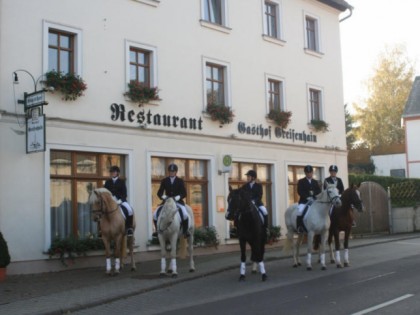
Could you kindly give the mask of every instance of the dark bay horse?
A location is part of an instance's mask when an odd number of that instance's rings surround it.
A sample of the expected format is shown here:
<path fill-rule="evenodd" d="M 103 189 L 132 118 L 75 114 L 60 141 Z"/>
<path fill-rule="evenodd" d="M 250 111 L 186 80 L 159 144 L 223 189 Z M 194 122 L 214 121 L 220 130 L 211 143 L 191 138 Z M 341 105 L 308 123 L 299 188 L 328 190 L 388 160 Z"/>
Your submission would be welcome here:
<path fill-rule="evenodd" d="M 93 191 L 89 197 L 89 203 L 91 207 L 92 218 L 95 222 L 99 222 L 102 234 L 102 239 L 105 247 L 106 261 L 106 273 L 110 275 L 112 274 L 111 254 L 111 242 L 114 241 L 114 256 L 115 260 L 114 267 L 114 274 L 118 274 L 124 265 L 122 260 L 124 257 L 125 245 L 128 240 L 128 247 L 130 252 L 131 268 L 132 271 L 136 270 L 133 251 L 134 241 L 134 236 L 126 238 L 125 220 L 118 204 L 112 196 L 111 192 L 105 188 L 98 188 Z M 135 229 L 135 218 L 133 218 L 133 229 Z"/>
<path fill-rule="evenodd" d="M 336 263 L 338 268 L 342 268 L 340 257 L 340 246 L 339 233 L 344 230 L 344 266 L 349 267 L 349 250 L 348 252 L 349 237 L 351 233 L 352 226 L 354 219 L 353 209 L 357 209 L 359 212 L 363 212 L 363 205 L 357 185 L 351 185 L 351 187 L 345 190 L 341 196 L 342 206 L 339 208 L 333 208 L 332 212 L 330 215 L 331 222 L 329 230 L 328 242 L 329 246 L 331 263 Z M 335 259 L 333 254 L 332 241 L 333 237 L 335 244 Z"/>
<path fill-rule="evenodd" d="M 245 280 L 246 264 L 246 244 L 248 243 L 251 249 L 251 260 L 259 265 L 260 272 L 262 276 L 262 281 L 267 281 L 267 276 L 263 260 L 265 251 L 266 233 L 257 208 L 253 203 L 252 204 L 250 193 L 242 189 L 233 189 L 229 186 L 228 207 L 226 217 L 227 220 L 234 220 L 238 235 L 241 253 L 240 276 L 239 281 Z"/>

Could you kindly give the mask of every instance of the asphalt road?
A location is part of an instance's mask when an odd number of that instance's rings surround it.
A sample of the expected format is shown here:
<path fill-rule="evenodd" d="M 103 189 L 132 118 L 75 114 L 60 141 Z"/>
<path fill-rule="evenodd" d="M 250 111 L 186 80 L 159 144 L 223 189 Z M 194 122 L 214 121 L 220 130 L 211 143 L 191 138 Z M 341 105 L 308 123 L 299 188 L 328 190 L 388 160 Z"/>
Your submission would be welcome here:
<path fill-rule="evenodd" d="M 313 271 L 307 271 L 305 267 L 293 268 L 291 259 L 281 259 L 268 262 L 266 268 L 269 278 L 267 282 L 261 282 L 260 275 L 252 275 L 248 269 L 246 282 L 238 282 L 239 270 L 229 270 L 190 281 L 183 282 L 169 287 L 144 293 L 84 310 L 73 314 L 117 314 L 122 312 L 126 314 L 198 314 L 202 315 L 213 314 L 244 314 L 335 314 L 401 314 L 420 314 L 420 238 L 373 245 L 352 249 L 351 254 L 351 267 L 339 269 L 332 265 L 324 272 L 315 263 Z"/>

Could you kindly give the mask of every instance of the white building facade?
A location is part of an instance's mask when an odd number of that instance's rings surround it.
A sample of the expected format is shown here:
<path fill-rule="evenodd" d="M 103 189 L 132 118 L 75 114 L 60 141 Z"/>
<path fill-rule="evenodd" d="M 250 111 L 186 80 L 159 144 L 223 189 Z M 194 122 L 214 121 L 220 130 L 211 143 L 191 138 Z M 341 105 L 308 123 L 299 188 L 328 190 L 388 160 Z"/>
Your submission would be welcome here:
<path fill-rule="evenodd" d="M 345 1 L 289 0 L 199 0 L 191 1 L 145 0 L 103 1 L 1 0 L 0 5 L 0 228 L 8 243 L 12 260 L 11 269 L 20 272 L 33 262 L 47 260 L 46 252 L 53 238 L 74 235 L 85 237 L 96 233 L 96 227 L 91 220 L 87 200 L 92 189 L 104 185 L 110 165 L 119 165 L 127 184 L 129 201 L 135 210 L 137 225 L 135 234 L 138 253 L 157 249 L 147 245 L 153 231 L 152 214 L 159 202 L 156 192 L 169 164 L 176 163 L 187 187 L 187 203 L 194 209 L 196 226 L 215 226 L 222 245 L 231 242 L 230 227 L 224 216 L 229 185 L 238 186 L 244 183 L 246 170 L 255 169 L 264 189 L 264 201 L 270 213 L 270 224 L 284 229 L 284 211 L 297 198 L 296 183 L 303 175 L 303 167 L 310 163 L 315 169 L 315 177 L 320 180 L 327 176 L 329 164 L 338 164 L 339 176 L 347 183 L 347 168 L 339 21 L 351 8 Z M 46 106 L 23 109 L 24 94 L 42 90 L 45 74 L 52 70 L 76 73 L 87 83 L 87 89 L 75 100 L 64 100 L 61 91 L 45 92 Z M 157 87 L 159 98 L 140 106 L 124 95 L 131 80 L 149 87 Z M 213 103 L 230 108 L 234 115 L 232 123 L 220 124 L 205 113 L 207 105 Z M 271 109 L 292 112 L 291 121 L 285 129 L 266 118 Z M 317 132 L 310 125 L 311 120 L 322 120 L 329 124 L 328 132 Z M 229 168 L 222 163 L 232 158 Z M 36 105 L 36 97 L 26 101 Z"/>

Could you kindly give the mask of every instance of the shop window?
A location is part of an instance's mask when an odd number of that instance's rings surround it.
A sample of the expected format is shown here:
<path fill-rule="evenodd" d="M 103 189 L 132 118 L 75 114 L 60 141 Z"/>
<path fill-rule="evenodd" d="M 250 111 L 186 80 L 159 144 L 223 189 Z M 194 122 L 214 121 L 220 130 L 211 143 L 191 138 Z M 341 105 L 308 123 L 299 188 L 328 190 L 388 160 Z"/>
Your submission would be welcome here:
<path fill-rule="evenodd" d="M 106 154 L 86 152 L 60 151 L 52 150 L 50 154 L 50 200 L 51 222 L 51 240 L 57 237 L 65 238 L 71 235 L 84 238 L 97 234 L 97 224 L 92 221 L 88 201 L 90 193 L 97 187 L 102 187 L 105 181 L 109 176 L 109 168 L 113 165 L 118 165 L 121 170 L 121 177 L 125 179 L 125 160 L 123 155 Z"/>
<path fill-rule="evenodd" d="M 157 197 L 157 192 L 159 189 L 161 180 L 168 176 L 167 168 L 169 164 L 173 163 L 178 166 L 177 176 L 183 179 L 186 185 L 187 197 L 183 200 L 192 208 L 194 215 L 195 227 L 208 226 L 208 184 L 207 161 L 203 160 L 179 159 L 160 157 L 152 157 L 151 161 L 152 167 L 152 212 L 161 204 L 161 200 Z"/>

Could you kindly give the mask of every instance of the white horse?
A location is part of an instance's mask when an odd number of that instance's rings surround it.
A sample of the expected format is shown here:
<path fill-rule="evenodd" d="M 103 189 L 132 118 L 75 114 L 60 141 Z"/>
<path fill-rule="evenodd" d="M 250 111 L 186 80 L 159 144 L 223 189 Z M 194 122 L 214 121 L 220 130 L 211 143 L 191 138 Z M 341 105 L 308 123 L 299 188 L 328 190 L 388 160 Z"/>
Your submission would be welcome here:
<path fill-rule="evenodd" d="M 307 230 L 308 239 L 307 260 L 306 262 L 307 270 L 312 270 L 312 264 L 313 242 L 314 236 L 319 234 L 321 235 L 320 254 L 320 259 L 322 270 L 326 270 L 325 257 L 325 251 L 326 243 L 330 222 L 329 211 L 332 205 L 339 208 L 341 204 L 339 193 L 335 185 L 328 185 L 326 189 L 316 196 L 316 200 L 310 205 L 308 210 L 304 217 L 303 221 Z M 287 229 L 287 239 L 284 249 L 293 248 L 294 267 L 300 266 L 299 250 L 303 239 L 304 234 L 298 234 L 297 242 L 293 242 L 293 237 L 296 232 L 297 234 L 296 220 L 298 209 L 298 204 L 294 204 L 287 208 L 285 215 L 285 221 Z"/>
<path fill-rule="evenodd" d="M 172 274 L 172 277 L 178 277 L 176 258 L 177 242 L 180 238 L 181 256 L 186 255 L 181 253 L 185 252 L 186 242 L 182 232 L 181 218 L 176 203 L 173 198 L 168 198 L 165 202 L 160 212 L 157 223 L 158 237 L 161 249 L 161 268 L 160 275 L 165 275 L 167 272 Z M 194 218 L 192 210 L 188 205 L 185 205 L 188 213 L 189 231 L 190 235 L 188 238 L 188 250 L 190 266 L 189 272 L 195 272 L 195 267 L 193 257 L 193 246 L 194 224 Z M 166 257 L 167 251 L 166 243 L 170 242 L 170 256 L 171 258 L 170 267 L 166 273 Z"/>

